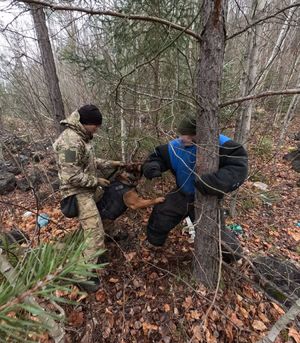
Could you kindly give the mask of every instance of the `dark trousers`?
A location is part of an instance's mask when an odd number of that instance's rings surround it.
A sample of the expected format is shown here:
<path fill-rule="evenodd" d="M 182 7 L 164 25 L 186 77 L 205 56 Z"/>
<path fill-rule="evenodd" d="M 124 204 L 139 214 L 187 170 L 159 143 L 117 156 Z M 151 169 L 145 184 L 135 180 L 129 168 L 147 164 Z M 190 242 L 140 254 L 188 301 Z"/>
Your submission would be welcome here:
<path fill-rule="evenodd" d="M 147 230 L 147 238 L 150 243 L 156 246 L 160 246 L 164 245 L 170 231 L 184 219 L 189 215 L 193 223 L 195 219 L 194 206 L 194 201 L 193 197 L 184 194 L 177 190 L 174 190 L 166 195 L 166 200 L 162 203 L 155 205 L 149 219 Z M 239 241 L 233 232 L 225 227 L 225 221 L 222 209 L 221 212 L 221 230 L 222 250 L 223 260 L 227 263 L 241 259 L 242 250 Z"/>
<path fill-rule="evenodd" d="M 156 246 L 162 246 L 165 242 L 170 231 L 184 219 L 188 216 L 190 216 L 192 221 L 194 220 L 194 211 L 193 198 L 180 192 L 176 189 L 166 195 L 166 200 L 162 203 L 155 205 L 151 214 L 149 220 L 147 228 L 147 237 L 150 243 Z"/>

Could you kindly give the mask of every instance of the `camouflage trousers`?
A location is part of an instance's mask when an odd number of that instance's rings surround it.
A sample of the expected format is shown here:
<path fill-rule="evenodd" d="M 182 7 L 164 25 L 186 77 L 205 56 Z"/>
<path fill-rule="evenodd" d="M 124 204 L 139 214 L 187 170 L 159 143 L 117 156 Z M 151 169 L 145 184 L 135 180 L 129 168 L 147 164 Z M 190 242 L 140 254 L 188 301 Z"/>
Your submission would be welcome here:
<path fill-rule="evenodd" d="M 98 211 L 95 201 L 98 201 L 95 198 L 95 194 L 89 193 L 87 194 L 77 194 L 76 197 L 77 198 L 79 214 L 78 217 L 81 227 L 85 236 L 87 236 L 87 247 L 84 253 L 85 260 L 91 263 L 96 263 L 98 258 L 94 255 L 100 250 L 105 249 L 104 238 L 105 235 L 101 218 Z"/>

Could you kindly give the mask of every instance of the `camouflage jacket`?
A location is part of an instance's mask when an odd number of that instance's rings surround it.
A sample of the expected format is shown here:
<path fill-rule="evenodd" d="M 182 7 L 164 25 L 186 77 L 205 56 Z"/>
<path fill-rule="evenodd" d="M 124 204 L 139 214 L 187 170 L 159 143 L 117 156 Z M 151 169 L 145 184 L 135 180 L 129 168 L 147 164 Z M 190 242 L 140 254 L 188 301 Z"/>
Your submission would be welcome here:
<path fill-rule="evenodd" d="M 91 142 L 92 136 L 79 121 L 79 115 L 78 111 L 74 111 L 66 120 L 61 121 L 61 124 L 65 126 L 66 128 L 60 135 L 54 143 L 53 147 L 56 154 L 56 159 L 58 167 L 58 173 L 60 181 L 60 189 L 62 198 L 75 194 L 84 193 L 94 193 L 98 185 L 98 179 L 96 173 L 97 168 L 103 168 L 111 166 L 112 161 L 96 158 L 94 152 Z"/>

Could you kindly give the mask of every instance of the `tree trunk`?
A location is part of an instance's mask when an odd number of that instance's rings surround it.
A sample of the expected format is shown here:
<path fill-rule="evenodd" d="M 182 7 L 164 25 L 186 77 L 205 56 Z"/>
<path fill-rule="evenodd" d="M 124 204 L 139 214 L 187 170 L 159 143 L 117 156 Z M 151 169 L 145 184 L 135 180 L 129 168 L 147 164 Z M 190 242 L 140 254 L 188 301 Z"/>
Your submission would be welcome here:
<path fill-rule="evenodd" d="M 294 95 L 291 101 L 287 112 L 284 118 L 284 121 L 282 129 L 280 134 L 279 145 L 281 144 L 284 138 L 290 123 L 294 116 L 295 112 L 299 99 L 299 95 L 297 94 L 298 95 Z"/>
<path fill-rule="evenodd" d="M 121 105 L 120 111 L 120 130 L 121 148 L 121 158 L 123 162 L 126 162 L 126 126 L 124 108 L 123 110 L 124 102 L 123 90 L 124 89 L 120 88 L 120 96 L 119 100 Z"/>
<path fill-rule="evenodd" d="M 200 44 L 200 57 L 197 63 L 195 79 L 196 84 L 197 114 L 196 120 L 197 130 L 197 142 L 198 148 L 197 153 L 196 174 L 201 175 L 218 170 L 218 106 L 224 55 L 225 43 L 225 12 L 227 8 L 227 0 L 214 1 L 204 0 L 202 7 L 202 32 Z M 195 278 L 209 288 L 216 288 L 218 280 L 219 259 L 219 248 L 218 239 L 220 234 L 218 212 L 218 202 L 216 196 L 204 196 L 196 192 L 195 206 L 196 218 L 195 254 L 194 267 Z"/>
<path fill-rule="evenodd" d="M 159 140 L 160 135 L 159 126 L 159 110 L 160 104 L 161 102 L 159 98 L 160 94 L 160 81 L 159 74 L 160 64 L 159 57 L 157 57 L 154 61 L 153 69 L 154 77 L 153 92 L 155 96 L 155 101 L 154 99 L 151 103 L 151 110 L 154 124 L 157 137 Z"/>
<path fill-rule="evenodd" d="M 54 126 L 59 133 L 61 129 L 59 122 L 65 118 L 64 106 L 58 80 L 54 58 L 50 42 L 44 11 L 42 7 L 30 4 L 31 12 L 33 19 L 34 23 L 43 66 L 44 72 L 51 104 L 54 121 Z"/>
<path fill-rule="evenodd" d="M 253 29 L 248 31 L 248 36 L 247 40 L 248 42 L 245 55 L 244 56 L 244 62 L 246 66 L 241 79 L 241 96 L 246 96 L 253 92 L 255 85 L 257 76 L 258 54 L 258 47 L 257 40 L 261 34 L 262 26 L 255 26 Z M 250 131 L 251 125 L 251 121 L 253 106 L 253 101 L 248 101 L 241 105 L 241 109 L 239 117 L 237 121 L 235 133 L 235 140 L 246 146 Z M 252 5 L 252 18 L 253 22 L 260 14 L 265 6 L 266 0 L 253 0 Z"/>
<path fill-rule="evenodd" d="M 0 162 L 4 161 L 3 147 L 2 144 L 1 139 L 0 141 Z"/>
<path fill-rule="evenodd" d="M 276 57 L 280 54 L 289 30 L 290 29 L 290 25 L 294 12 L 295 14 L 296 8 L 291 7 L 293 8 L 290 8 L 286 17 L 285 21 L 282 26 L 276 42 L 272 51 L 271 55 L 268 60 L 265 66 L 261 75 L 261 77 L 264 76 L 262 77 L 260 82 L 262 88 L 267 77 L 273 63 Z M 289 5 L 293 5 L 297 0 L 291 0 Z"/>
<path fill-rule="evenodd" d="M 290 82 L 292 78 L 294 73 L 297 73 L 300 68 L 300 55 L 297 54 L 295 59 L 293 63 L 293 67 L 291 68 L 291 72 L 287 75 L 284 78 L 282 89 L 287 89 Z M 280 96 L 278 100 L 278 104 L 275 116 L 274 122 L 274 126 L 277 127 L 280 125 L 281 116 L 283 104 L 283 100 L 284 96 Z M 300 75 L 300 70 L 299 73 Z"/>

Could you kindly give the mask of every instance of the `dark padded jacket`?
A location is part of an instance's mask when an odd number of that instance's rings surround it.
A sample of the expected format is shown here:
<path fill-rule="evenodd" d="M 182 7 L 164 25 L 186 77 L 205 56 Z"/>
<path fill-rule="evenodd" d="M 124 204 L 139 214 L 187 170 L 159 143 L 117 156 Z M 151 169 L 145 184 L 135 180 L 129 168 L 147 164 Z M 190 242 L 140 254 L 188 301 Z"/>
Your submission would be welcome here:
<path fill-rule="evenodd" d="M 106 219 L 115 220 L 126 211 L 127 207 L 123 199 L 123 195 L 129 191 L 135 188 L 134 186 L 130 186 L 125 184 L 118 181 L 114 181 L 107 187 L 105 187 L 104 193 L 100 201 L 96 204 L 102 219 Z"/>
<path fill-rule="evenodd" d="M 194 185 L 203 195 L 216 195 L 220 197 L 227 193 L 235 190 L 244 182 L 247 177 L 248 171 L 248 158 L 247 153 L 243 146 L 227 137 L 221 135 L 219 136 L 225 138 L 220 145 L 219 152 L 219 168 L 216 172 L 194 177 Z M 176 177 L 181 170 L 174 170 L 174 163 L 172 164 L 171 159 L 174 160 L 174 156 L 170 156 L 170 146 L 175 140 L 167 144 L 156 147 L 154 152 L 150 155 L 142 166 L 142 170 L 145 177 L 149 179 L 160 177 L 163 172 L 170 170 L 176 178 L 177 186 L 180 188 L 178 177 Z M 194 172 L 195 164 L 194 162 L 193 170 Z"/>

